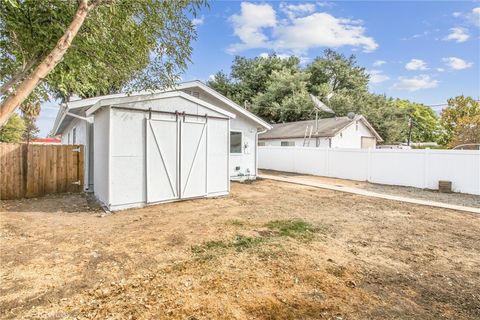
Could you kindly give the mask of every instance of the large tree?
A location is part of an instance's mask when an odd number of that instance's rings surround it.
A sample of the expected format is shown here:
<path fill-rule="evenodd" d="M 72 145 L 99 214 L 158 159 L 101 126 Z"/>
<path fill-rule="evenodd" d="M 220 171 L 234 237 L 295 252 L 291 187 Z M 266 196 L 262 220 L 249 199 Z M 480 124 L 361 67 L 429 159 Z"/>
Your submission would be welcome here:
<path fill-rule="evenodd" d="M 437 140 L 439 131 L 439 127 L 438 118 L 434 111 L 429 107 L 422 104 L 410 102 L 411 101 L 397 99 L 395 102 L 396 107 L 405 112 L 406 118 L 403 123 L 402 135 L 408 139 L 409 131 L 408 123 L 411 122 L 411 142 L 432 142 Z"/>
<path fill-rule="evenodd" d="M 310 74 L 309 89 L 313 94 L 318 94 L 318 87 L 327 84 L 332 92 L 336 92 L 340 90 L 357 91 L 367 91 L 369 77 L 364 68 L 359 66 L 354 55 L 347 57 L 330 49 L 326 49 L 323 56 L 318 57 L 313 60 L 313 62 L 306 66 L 306 71 Z"/>
<path fill-rule="evenodd" d="M 282 58 L 273 53 L 265 57 L 248 58 L 237 56 L 232 63 L 230 76 L 221 71 L 215 75 L 207 84 L 213 88 L 231 99 L 240 105 L 244 105 L 244 102 L 251 103 L 256 95 L 265 91 L 273 72 L 285 69 L 292 70 L 299 70 L 299 66 L 300 60 L 296 57 Z"/>
<path fill-rule="evenodd" d="M 480 103 L 471 97 L 466 97 L 462 95 L 448 100 L 448 106 L 442 110 L 440 117 L 440 124 L 442 132 L 441 131 L 440 143 L 445 146 L 453 146 L 455 139 L 455 132 L 461 118 L 464 124 L 471 122 L 467 119 L 470 118 L 475 117 L 480 115 Z"/>
<path fill-rule="evenodd" d="M 252 110 L 258 115 L 270 122 L 288 122 L 309 119 L 312 113 L 313 105 L 310 99 L 307 89 L 308 74 L 295 70 L 290 70 L 286 68 L 278 71 L 273 71 L 269 79 L 265 84 L 265 88 L 263 92 L 258 93 L 253 99 L 252 104 Z"/>
<path fill-rule="evenodd" d="M 0 126 L 2 126 L 13 112 L 28 99 L 32 101 L 48 99 L 48 95 L 67 99 L 72 93 L 84 97 L 122 90 L 155 89 L 173 85 L 178 79 L 179 73 L 184 70 L 191 54 L 191 41 L 196 37 L 195 28 L 189 19 L 205 4 L 206 0 L 188 0 L 168 1 L 146 0 L 141 1 L 129 0 L 81 0 L 75 1 L 53 0 L 38 1 L 34 0 L 0 0 L 0 42 L 1 46 L 0 59 L 2 66 L 0 77 L 2 100 L 0 107 Z"/>

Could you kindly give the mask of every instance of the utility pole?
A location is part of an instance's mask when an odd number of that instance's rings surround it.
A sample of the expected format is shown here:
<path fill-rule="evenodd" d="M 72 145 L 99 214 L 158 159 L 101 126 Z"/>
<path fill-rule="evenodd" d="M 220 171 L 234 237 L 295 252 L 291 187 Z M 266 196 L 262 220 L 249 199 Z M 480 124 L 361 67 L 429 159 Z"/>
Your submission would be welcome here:
<path fill-rule="evenodd" d="M 409 129 L 408 136 L 408 140 L 407 145 L 410 146 L 411 141 L 412 125 L 412 119 L 410 116 L 408 123 Z"/>

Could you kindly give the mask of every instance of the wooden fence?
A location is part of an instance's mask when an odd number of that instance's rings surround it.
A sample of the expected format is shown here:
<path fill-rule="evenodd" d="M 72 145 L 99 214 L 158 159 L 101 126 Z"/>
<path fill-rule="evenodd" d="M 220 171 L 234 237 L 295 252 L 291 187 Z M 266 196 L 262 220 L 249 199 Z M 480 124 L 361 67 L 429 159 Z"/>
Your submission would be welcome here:
<path fill-rule="evenodd" d="M 44 145 L 0 143 L 0 200 L 37 197 L 47 194 L 66 192 L 78 192 L 83 190 L 84 170 L 83 166 L 84 158 L 84 149 L 82 145 Z"/>

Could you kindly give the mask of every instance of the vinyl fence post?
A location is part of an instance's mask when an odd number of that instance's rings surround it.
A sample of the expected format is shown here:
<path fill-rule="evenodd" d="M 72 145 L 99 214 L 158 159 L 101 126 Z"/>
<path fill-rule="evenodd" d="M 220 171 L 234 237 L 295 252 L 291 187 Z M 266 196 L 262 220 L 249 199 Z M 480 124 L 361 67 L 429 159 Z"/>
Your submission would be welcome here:
<path fill-rule="evenodd" d="M 428 187 L 429 171 L 429 161 L 430 155 L 429 157 L 430 150 L 428 149 L 424 149 L 424 174 L 423 187 L 424 189 Z"/>

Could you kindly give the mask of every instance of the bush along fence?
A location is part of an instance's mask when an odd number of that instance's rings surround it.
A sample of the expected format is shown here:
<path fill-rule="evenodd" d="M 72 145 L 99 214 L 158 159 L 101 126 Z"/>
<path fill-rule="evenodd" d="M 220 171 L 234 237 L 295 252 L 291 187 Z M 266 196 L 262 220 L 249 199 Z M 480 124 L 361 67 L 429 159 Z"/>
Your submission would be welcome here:
<path fill-rule="evenodd" d="M 390 185 L 409 186 L 430 189 L 438 189 L 439 181 L 452 181 L 452 191 L 480 195 L 480 151 L 452 150 L 403 150 L 381 149 L 339 149 L 292 147 L 259 147 L 258 168 L 298 173 L 370 182 Z"/>
<path fill-rule="evenodd" d="M 36 197 L 51 193 L 72 192 L 83 191 L 83 151 L 83 146 L 79 145 L 43 145 L 21 144 L 0 143 L 0 200 Z"/>

